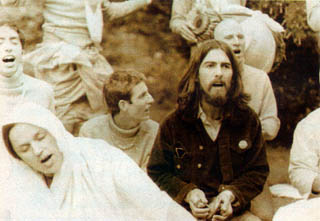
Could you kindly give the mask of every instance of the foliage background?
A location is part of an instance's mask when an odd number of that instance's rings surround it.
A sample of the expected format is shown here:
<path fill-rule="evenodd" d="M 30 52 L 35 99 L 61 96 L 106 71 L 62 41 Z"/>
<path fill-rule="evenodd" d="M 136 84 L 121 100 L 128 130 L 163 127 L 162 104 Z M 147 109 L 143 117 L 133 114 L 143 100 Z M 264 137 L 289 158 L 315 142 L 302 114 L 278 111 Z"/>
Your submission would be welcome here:
<path fill-rule="evenodd" d="M 319 71 L 317 45 L 315 33 L 308 26 L 306 20 L 305 1 L 294 1 L 286 0 L 268 1 L 264 0 L 260 1 L 247 0 L 247 7 L 264 12 L 284 26 L 286 31 L 284 35 L 286 44 L 286 59 L 274 72 L 269 74 L 274 90 L 278 105 L 279 117 L 281 121 L 281 128 L 277 137 L 272 143 L 276 145 L 291 146 L 293 132 L 297 123 L 311 111 L 315 109 L 319 106 L 319 97 L 318 93 L 319 87 Z M 169 28 L 169 22 L 171 10 L 172 0 L 154 0 L 152 5 L 146 9 L 123 19 L 112 22 L 106 22 L 108 27 L 112 30 L 114 35 L 121 29 L 128 33 L 133 38 L 143 39 L 141 44 L 135 44 L 135 49 L 132 55 L 132 63 L 129 61 L 117 60 L 118 56 L 122 57 L 121 53 L 128 54 L 128 38 L 124 37 L 123 41 L 114 42 L 113 35 L 106 34 L 107 41 L 110 45 L 115 44 L 122 45 L 123 51 L 120 50 L 118 55 L 113 51 L 105 56 L 115 65 L 126 66 L 129 62 L 135 67 L 144 72 L 149 76 L 151 88 L 157 103 L 156 107 L 161 109 L 165 112 L 173 108 L 176 97 L 176 87 L 186 65 L 189 54 L 188 46 L 180 37 L 172 33 Z M 143 51 L 147 57 L 136 57 L 135 53 L 140 53 Z M 163 115 L 157 111 L 155 118 L 162 119 Z"/>
<path fill-rule="evenodd" d="M 151 92 L 156 100 L 152 117 L 160 122 L 166 113 L 174 108 L 175 104 L 177 84 L 186 66 L 189 55 L 189 49 L 185 41 L 179 36 L 172 33 L 169 28 L 172 0 L 154 0 L 151 5 L 129 16 L 112 21 L 106 17 L 103 44 L 103 54 L 116 69 L 133 68 L 146 74 Z M 260 0 L 247 0 L 247 7 L 266 13 L 283 25 L 286 30 L 285 34 L 286 50 L 286 59 L 277 70 L 269 74 L 274 90 L 277 101 L 281 126 L 280 132 L 272 144 L 290 147 L 292 140 L 293 131 L 297 123 L 311 111 L 318 107 L 319 101 L 318 89 L 319 79 L 318 75 L 319 69 L 317 47 L 315 35 L 306 24 L 305 1 L 278 0 L 274 1 Z M 41 8 L 37 7 L 33 8 L 27 7 L 23 16 L 14 16 L 24 28 L 27 39 L 26 51 L 32 50 L 37 43 L 41 42 Z M 7 9 L 0 8 L 0 15 L 13 14 Z"/>

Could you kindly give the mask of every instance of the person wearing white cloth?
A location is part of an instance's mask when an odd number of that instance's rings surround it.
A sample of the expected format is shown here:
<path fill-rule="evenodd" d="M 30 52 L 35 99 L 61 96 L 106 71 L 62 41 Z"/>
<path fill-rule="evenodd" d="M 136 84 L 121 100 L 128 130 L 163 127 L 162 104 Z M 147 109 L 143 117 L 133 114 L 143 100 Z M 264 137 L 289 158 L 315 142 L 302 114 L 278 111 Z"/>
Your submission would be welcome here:
<path fill-rule="evenodd" d="M 308 116 L 298 123 L 294 133 L 293 143 L 290 151 L 289 174 L 289 178 L 293 186 L 298 189 L 300 193 L 304 198 L 308 198 L 312 193 L 319 194 L 320 192 L 320 150 L 319 146 L 320 138 L 320 109 L 316 109 L 315 111 L 311 112 Z"/>
<path fill-rule="evenodd" d="M 35 76 L 48 82 L 53 86 L 55 95 L 57 116 L 61 119 L 68 131 L 72 132 L 76 134 L 81 124 L 98 112 L 106 112 L 106 106 L 102 92 L 103 83 L 107 76 L 113 72 L 113 69 L 103 56 L 99 53 L 103 30 L 103 11 L 109 19 L 119 18 L 126 15 L 146 5 L 151 3 L 151 0 L 138 0 L 119 2 L 111 2 L 107 0 L 42 0 L 43 8 L 44 24 L 42 25 L 43 33 L 43 41 L 38 45 L 36 49 L 25 56 L 25 60 L 30 63 L 35 67 Z M 15 1 L 1 0 L 3 6 L 19 5 L 19 0 Z"/>
<path fill-rule="evenodd" d="M 274 221 L 296 221 L 301 220 L 316 221 L 320 219 L 319 207 L 320 201 L 320 148 L 319 144 L 320 140 L 320 109 L 316 109 L 305 118 L 299 122 L 294 132 L 293 144 L 290 151 L 289 172 L 289 178 L 292 186 L 298 190 L 300 195 L 304 199 L 280 208 L 274 216 Z M 282 191 L 284 195 L 287 188 Z"/>
<path fill-rule="evenodd" d="M 15 110 L 3 126 L 3 138 L 9 153 L 18 163 L 17 167 L 23 165 L 33 172 L 33 177 L 28 170 L 27 174 L 35 186 L 27 185 L 26 195 L 43 191 L 56 205 L 60 209 L 56 211 L 55 219 L 96 220 L 177 220 L 185 221 L 194 219 L 189 213 L 171 199 L 166 193 L 161 191 L 141 169 L 126 154 L 102 140 L 75 137 L 66 131 L 58 118 L 45 108 L 31 103 L 25 103 Z M 15 202 L 18 207 L 27 203 L 28 198 L 18 195 Z M 11 208 L 7 208 L 7 217 L 15 216 L 10 212 Z M 29 199 L 31 204 L 38 199 Z M 43 188 L 47 188 L 47 194 Z"/>
<path fill-rule="evenodd" d="M 229 18 L 233 18 L 237 20 L 243 28 L 246 39 L 245 51 L 246 63 L 259 69 L 261 69 L 268 73 L 272 70 L 275 60 L 277 64 L 281 62 L 283 58 L 283 48 L 284 46 L 282 41 L 276 42 L 273 33 L 281 33 L 285 31 L 282 26 L 267 15 L 262 13 L 259 11 L 255 11 L 245 7 L 247 1 L 243 0 L 173 0 L 172 13 L 170 23 L 170 27 L 173 32 L 182 36 L 188 43 L 192 45 L 209 39 L 213 39 L 213 32 L 216 26 L 222 19 Z M 280 44 L 282 50 L 276 51 L 277 44 Z"/>
<path fill-rule="evenodd" d="M 23 101 L 27 101 L 36 103 L 54 112 L 54 100 L 53 91 L 50 85 L 43 81 L 36 79 L 24 74 L 23 69 L 22 55 L 24 43 L 24 35 L 18 28 L 16 23 L 11 21 L 4 16 L 2 16 L 0 20 L 0 122 L 4 121 L 10 112 L 15 109 L 17 104 Z M 10 159 L 7 153 L 3 151 L 2 145 L 5 145 L 0 141 L 0 190 L 3 181 L 9 176 L 11 168 Z M 0 132 L 1 134 L 1 127 Z"/>

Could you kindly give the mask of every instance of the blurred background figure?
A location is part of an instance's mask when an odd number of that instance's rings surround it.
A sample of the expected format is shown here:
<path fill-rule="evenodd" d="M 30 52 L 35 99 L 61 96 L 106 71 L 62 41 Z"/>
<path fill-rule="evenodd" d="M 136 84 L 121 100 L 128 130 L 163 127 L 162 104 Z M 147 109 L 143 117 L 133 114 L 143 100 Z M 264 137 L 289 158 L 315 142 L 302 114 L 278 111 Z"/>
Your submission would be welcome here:
<path fill-rule="evenodd" d="M 246 1 L 237 0 L 173 0 L 172 11 L 170 26 L 171 30 L 180 35 L 192 45 L 202 41 L 214 38 L 213 33 L 215 26 L 222 20 L 226 18 L 234 18 L 239 22 L 243 30 L 245 36 L 245 49 L 244 54 L 246 63 L 252 66 L 263 70 L 268 73 L 271 71 L 274 64 L 279 65 L 284 57 L 285 55 L 285 46 L 281 34 L 284 30 L 282 26 L 265 14 L 263 14 L 259 11 L 254 11 L 245 7 Z"/>
<path fill-rule="evenodd" d="M 318 53 L 320 50 L 320 1 L 318 0 L 306 0 L 307 19 L 307 22 L 311 29 L 316 32 L 317 39 L 318 45 Z M 319 82 L 320 80 L 320 70 L 319 72 Z M 320 64 L 320 59 L 319 62 Z"/>

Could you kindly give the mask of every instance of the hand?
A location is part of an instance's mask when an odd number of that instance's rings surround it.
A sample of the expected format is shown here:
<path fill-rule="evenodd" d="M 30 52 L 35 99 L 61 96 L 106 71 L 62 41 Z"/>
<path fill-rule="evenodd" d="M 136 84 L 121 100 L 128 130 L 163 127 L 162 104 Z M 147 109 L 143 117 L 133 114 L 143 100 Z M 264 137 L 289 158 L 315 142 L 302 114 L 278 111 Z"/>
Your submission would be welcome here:
<path fill-rule="evenodd" d="M 203 191 L 199 189 L 192 189 L 187 195 L 185 199 L 185 200 L 189 205 L 191 209 L 192 214 L 197 218 L 205 218 L 208 216 L 209 212 L 209 208 L 206 206 L 208 202 L 205 195 Z"/>
<path fill-rule="evenodd" d="M 212 218 L 213 221 L 218 220 L 225 220 L 231 216 L 233 212 L 232 205 L 232 203 L 235 199 L 235 197 L 231 191 L 227 190 L 221 192 L 218 196 L 213 199 L 213 200 L 209 205 L 210 211 L 208 215 L 208 218 Z"/>
<path fill-rule="evenodd" d="M 177 26 L 177 30 L 180 35 L 189 42 L 192 43 L 197 43 L 197 41 L 196 37 L 193 32 L 189 29 L 188 25 L 184 22 L 180 22 L 179 26 Z"/>

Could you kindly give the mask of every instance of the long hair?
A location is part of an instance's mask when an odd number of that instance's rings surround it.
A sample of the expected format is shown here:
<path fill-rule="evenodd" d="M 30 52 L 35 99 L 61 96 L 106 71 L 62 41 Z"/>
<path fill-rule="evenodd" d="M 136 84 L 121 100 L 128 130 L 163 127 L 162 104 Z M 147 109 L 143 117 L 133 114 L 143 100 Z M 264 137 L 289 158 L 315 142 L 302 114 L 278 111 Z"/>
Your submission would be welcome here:
<path fill-rule="evenodd" d="M 231 49 L 224 43 L 220 41 L 212 40 L 208 40 L 198 45 L 191 55 L 191 57 L 187 68 L 182 78 L 179 83 L 178 88 L 178 112 L 182 114 L 185 119 L 194 119 L 197 117 L 200 99 L 201 95 L 199 79 L 199 69 L 201 64 L 203 60 L 210 51 L 214 49 L 220 49 L 225 52 L 231 63 L 233 73 L 231 81 L 231 86 L 227 94 L 227 103 L 223 106 L 224 110 L 224 118 L 231 114 L 235 106 L 241 109 L 246 105 L 249 100 L 249 96 L 243 92 L 243 89 L 241 77 L 241 70 L 239 64 L 234 55 Z"/>

